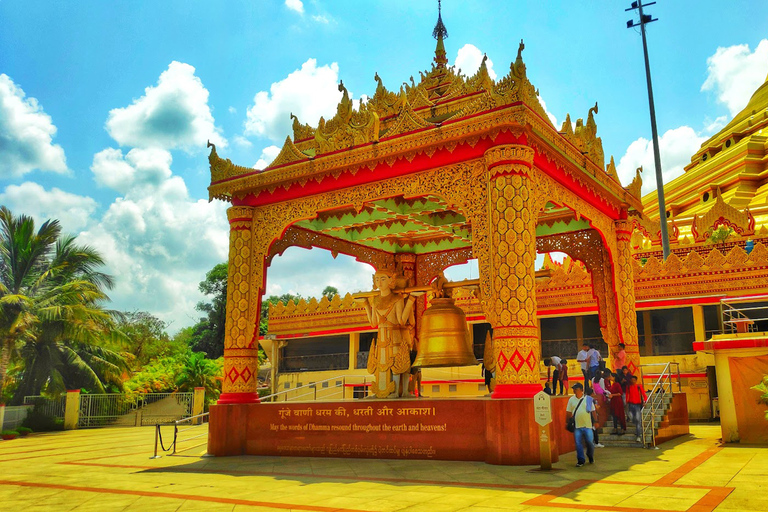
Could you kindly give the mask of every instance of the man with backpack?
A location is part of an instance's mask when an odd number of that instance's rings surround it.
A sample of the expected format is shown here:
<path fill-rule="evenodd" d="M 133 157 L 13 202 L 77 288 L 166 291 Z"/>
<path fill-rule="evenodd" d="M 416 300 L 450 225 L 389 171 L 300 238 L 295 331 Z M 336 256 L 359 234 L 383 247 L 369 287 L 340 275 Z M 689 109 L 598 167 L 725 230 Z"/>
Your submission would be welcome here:
<path fill-rule="evenodd" d="M 590 464 L 594 464 L 594 453 L 595 447 L 593 435 L 593 426 L 598 426 L 594 404 L 592 398 L 585 395 L 582 383 L 575 383 L 572 387 L 574 394 L 568 401 L 566 409 L 566 428 L 574 434 L 577 454 L 577 463 L 576 467 L 582 467 L 585 463 L 584 444 L 586 445 L 587 451 L 586 455 Z"/>

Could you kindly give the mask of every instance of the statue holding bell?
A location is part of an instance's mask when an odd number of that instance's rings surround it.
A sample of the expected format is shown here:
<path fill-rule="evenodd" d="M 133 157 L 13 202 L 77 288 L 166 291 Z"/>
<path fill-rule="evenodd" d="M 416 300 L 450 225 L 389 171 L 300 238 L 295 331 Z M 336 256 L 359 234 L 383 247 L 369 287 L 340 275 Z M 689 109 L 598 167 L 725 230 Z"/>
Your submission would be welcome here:
<path fill-rule="evenodd" d="M 378 336 L 372 343 L 369 353 L 367 368 L 369 373 L 374 375 L 373 391 L 377 398 L 398 398 L 408 395 L 408 384 L 411 366 L 411 351 L 414 347 L 414 304 L 417 297 L 424 292 L 405 293 L 401 290 L 405 287 L 405 280 L 392 270 L 384 269 L 376 272 L 373 277 L 373 287 L 378 294 L 357 298 L 365 310 L 371 326 L 378 328 Z"/>

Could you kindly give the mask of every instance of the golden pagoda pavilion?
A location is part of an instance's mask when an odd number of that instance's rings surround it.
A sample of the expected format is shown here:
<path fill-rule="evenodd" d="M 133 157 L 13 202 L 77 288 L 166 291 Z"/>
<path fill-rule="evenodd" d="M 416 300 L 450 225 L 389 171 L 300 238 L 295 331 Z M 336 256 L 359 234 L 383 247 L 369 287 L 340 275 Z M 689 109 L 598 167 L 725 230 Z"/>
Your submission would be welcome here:
<path fill-rule="evenodd" d="M 687 428 L 688 417 L 710 416 L 713 355 L 693 352 L 693 342 L 706 342 L 710 332 L 721 328 L 721 300 L 760 294 L 768 284 L 768 250 L 763 244 L 768 230 L 754 219 L 765 215 L 766 142 L 761 130 L 768 123 L 766 85 L 759 89 L 748 108 L 698 152 L 684 176 L 668 185 L 669 229 L 674 234 L 673 255 L 663 262 L 658 249 L 660 228 L 651 197 L 640 199 L 641 175 L 625 188 L 619 181 L 612 157 L 607 166 L 596 124 L 597 105 L 573 126 L 569 116 L 559 129 L 551 124 L 526 73 L 522 42 L 507 75 L 494 82 L 484 60 L 474 76 L 466 77 L 448 65 L 444 44 L 447 32 L 440 16 L 434 32 L 437 43 L 432 66 L 398 89 L 389 91 L 377 74 L 375 95 L 355 108 L 342 82 L 336 114 L 312 127 L 293 117 L 293 132 L 274 161 L 262 171 L 234 164 L 211 148 L 209 198 L 229 201 L 230 245 L 223 388 L 219 404 L 212 407 L 209 452 L 220 455 L 244 453 L 391 457 L 381 446 L 388 442 L 417 458 L 469 459 L 501 464 L 520 464 L 538 460 L 538 431 L 532 421 L 532 397 L 542 389 L 546 355 L 574 355 L 583 341 L 596 344 L 609 359 L 623 342 L 629 371 L 641 373 L 641 364 L 675 360 L 683 367 L 677 378 L 687 393 L 674 393 L 672 408 Z M 400 320 L 415 334 L 432 302 L 442 294 L 443 269 L 477 259 L 480 278 L 471 286 L 453 288 L 452 299 L 467 318 L 470 347 L 495 378 L 491 397 L 487 399 L 479 365 L 423 369 L 418 408 L 390 405 L 409 401 L 387 400 L 352 410 L 348 399 L 366 397 L 377 380 L 370 377 L 371 353 L 391 332 L 374 327 L 369 304 L 350 294 L 269 306 L 269 336 L 259 339 L 259 318 L 268 268 L 273 258 L 292 246 L 325 249 L 372 265 L 414 307 L 395 317 L 380 316 L 388 327 Z M 447 417 L 446 424 L 402 423 L 412 431 L 436 431 L 416 448 L 401 446 L 382 433 L 375 444 L 340 445 L 326 432 L 314 440 L 293 430 L 338 430 L 375 429 L 377 424 L 343 423 L 350 417 L 401 415 Z M 259 345 L 271 360 L 276 403 L 258 403 Z M 553 460 L 573 446 L 555 417 Z M 686 330 L 673 337 L 658 336 L 654 328 L 668 320 Z M 568 255 L 561 265 L 545 257 L 545 269 L 535 269 L 536 255 L 555 252 Z M 720 225 L 733 228 L 729 238 L 715 245 L 707 243 Z M 455 429 L 476 433 L 477 443 L 460 436 L 468 451 L 456 449 Z M 309 388 L 317 402 L 292 407 L 288 399 L 306 396 Z M 476 397 L 469 401 L 438 401 L 438 397 Z M 575 360 L 569 361 L 572 376 L 581 377 Z M 682 431 L 673 429 L 658 433 L 659 439 Z M 423 448 L 432 441 L 446 448 Z M 409 293 L 431 287 L 432 294 Z"/>

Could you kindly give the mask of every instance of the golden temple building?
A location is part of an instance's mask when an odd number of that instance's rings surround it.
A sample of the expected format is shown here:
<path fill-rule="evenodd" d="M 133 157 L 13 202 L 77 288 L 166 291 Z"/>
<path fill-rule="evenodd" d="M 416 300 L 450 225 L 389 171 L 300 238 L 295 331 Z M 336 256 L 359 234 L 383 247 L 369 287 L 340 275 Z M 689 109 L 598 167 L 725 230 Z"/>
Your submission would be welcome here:
<path fill-rule="evenodd" d="M 626 345 L 627 367 L 652 382 L 668 362 L 676 363 L 689 417 L 706 421 L 718 412 L 715 354 L 693 348 L 730 329 L 766 330 L 767 319 L 732 323 L 723 320 L 723 308 L 744 300 L 757 309 L 768 299 L 768 211 L 768 144 L 762 132 L 768 124 L 768 81 L 755 94 L 746 109 L 695 154 L 684 175 L 665 186 L 673 255 L 662 260 L 654 193 L 640 199 L 641 175 L 625 187 L 620 183 L 612 157 L 606 161 L 596 123 L 597 105 L 573 126 L 569 115 L 561 128 L 552 125 L 537 98 L 537 91 L 527 78 L 523 42 L 507 74 L 494 82 L 483 62 L 474 77 L 465 77 L 447 64 L 442 19 L 438 20 L 433 64 L 410 83 L 390 91 L 377 75 L 375 95 L 355 108 L 342 82 L 336 115 L 312 127 L 293 117 L 293 129 L 275 160 L 262 171 L 234 164 L 210 150 L 210 198 L 229 201 L 230 247 L 223 390 L 217 411 L 212 411 L 211 453 L 246 453 L 249 441 L 224 438 L 258 401 L 259 346 L 263 348 L 273 368 L 270 400 L 344 400 L 367 397 L 374 380 L 366 368 L 377 333 L 364 306 L 351 294 L 270 305 L 268 336 L 259 337 L 259 317 L 269 263 L 290 246 L 327 249 L 400 276 L 409 290 L 429 287 L 446 268 L 476 259 L 480 273 L 476 286 L 453 289 L 453 299 L 465 314 L 474 354 L 494 376 L 493 399 L 528 399 L 541 390 L 547 374 L 542 359 L 555 354 L 568 359 L 572 383 L 582 377 L 575 356 L 583 342 L 595 345 L 611 367 L 619 343 Z M 430 397 L 482 397 L 488 392 L 479 366 L 423 368 L 420 395 Z M 485 460 L 509 464 L 506 441 L 493 437 L 498 449 Z M 432 296 L 416 297 L 413 322 L 418 326 Z M 503 425 L 514 424 L 500 404 L 485 411 Z M 565 252 L 566 260 L 557 264 L 547 254 Z M 546 254 L 543 268 L 535 268 L 536 254 Z"/>

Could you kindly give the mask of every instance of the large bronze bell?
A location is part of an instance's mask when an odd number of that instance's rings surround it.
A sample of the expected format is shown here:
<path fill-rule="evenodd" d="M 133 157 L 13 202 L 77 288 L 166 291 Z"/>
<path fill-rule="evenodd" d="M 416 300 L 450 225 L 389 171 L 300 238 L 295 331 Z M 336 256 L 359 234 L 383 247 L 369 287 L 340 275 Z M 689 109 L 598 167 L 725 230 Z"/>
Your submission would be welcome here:
<path fill-rule="evenodd" d="M 430 307 L 424 312 L 421 321 L 418 354 L 412 366 L 417 368 L 426 367 L 445 367 L 475 365 L 479 363 L 473 355 L 472 344 L 472 338 L 468 329 L 465 314 L 462 309 L 455 305 L 453 298 L 433 298 Z"/>

